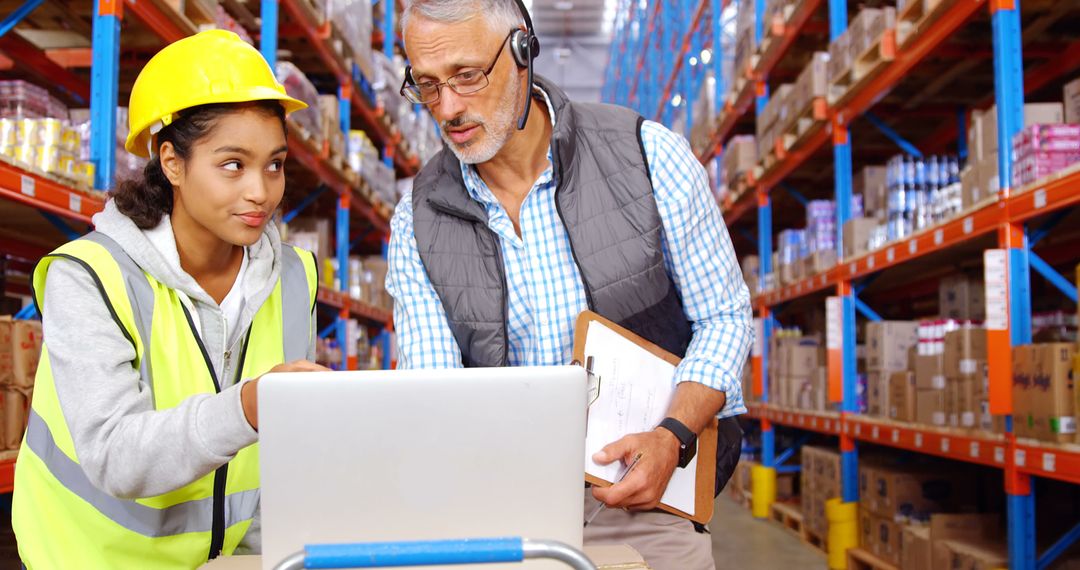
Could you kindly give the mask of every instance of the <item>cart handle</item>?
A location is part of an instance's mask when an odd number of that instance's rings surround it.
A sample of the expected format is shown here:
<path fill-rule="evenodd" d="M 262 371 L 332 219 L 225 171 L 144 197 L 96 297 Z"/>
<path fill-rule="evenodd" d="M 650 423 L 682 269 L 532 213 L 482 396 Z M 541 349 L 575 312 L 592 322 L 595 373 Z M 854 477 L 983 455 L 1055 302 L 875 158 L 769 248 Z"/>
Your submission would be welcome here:
<path fill-rule="evenodd" d="M 514 537 L 502 538 L 345 544 L 307 545 L 304 550 L 291 556 L 279 564 L 274 570 L 362 568 L 519 562 L 533 558 L 548 558 L 562 561 L 576 570 L 596 570 L 595 566 L 580 551 L 557 541 L 536 541 Z"/>

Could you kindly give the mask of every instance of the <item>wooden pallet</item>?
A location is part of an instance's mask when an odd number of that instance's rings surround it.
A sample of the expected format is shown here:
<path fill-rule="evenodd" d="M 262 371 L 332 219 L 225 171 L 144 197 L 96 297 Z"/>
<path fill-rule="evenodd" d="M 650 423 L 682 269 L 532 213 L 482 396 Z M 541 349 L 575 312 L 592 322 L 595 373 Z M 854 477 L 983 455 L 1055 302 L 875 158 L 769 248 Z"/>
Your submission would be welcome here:
<path fill-rule="evenodd" d="M 782 129 L 777 138 L 778 143 L 782 148 L 784 152 L 788 151 L 797 146 L 816 123 L 827 120 L 828 103 L 825 97 L 819 97 L 811 100 L 809 104 L 791 120 L 786 128 Z"/>
<path fill-rule="evenodd" d="M 901 47 L 906 46 L 923 29 L 938 16 L 939 8 L 947 4 L 946 0 L 908 0 L 907 4 L 897 15 L 897 24 L 896 35 L 897 45 Z"/>
<path fill-rule="evenodd" d="M 802 540 L 803 534 L 803 516 L 798 507 L 798 505 L 792 504 L 774 502 L 770 508 L 770 518 L 781 525 L 785 529 Z"/>
<path fill-rule="evenodd" d="M 898 570 L 898 567 L 888 562 L 881 559 L 869 552 L 860 548 L 855 548 L 847 550 L 847 570 Z"/>
<path fill-rule="evenodd" d="M 829 104 L 835 105 L 845 99 L 847 95 L 853 91 L 856 86 L 882 69 L 895 59 L 897 50 L 897 38 L 895 30 L 886 30 L 882 37 L 872 46 L 854 60 L 848 70 L 838 77 L 830 78 L 829 91 Z"/>
<path fill-rule="evenodd" d="M 825 535 L 820 535 L 808 528 L 804 525 L 801 538 L 803 543 L 820 552 L 828 556 L 827 543 Z"/>

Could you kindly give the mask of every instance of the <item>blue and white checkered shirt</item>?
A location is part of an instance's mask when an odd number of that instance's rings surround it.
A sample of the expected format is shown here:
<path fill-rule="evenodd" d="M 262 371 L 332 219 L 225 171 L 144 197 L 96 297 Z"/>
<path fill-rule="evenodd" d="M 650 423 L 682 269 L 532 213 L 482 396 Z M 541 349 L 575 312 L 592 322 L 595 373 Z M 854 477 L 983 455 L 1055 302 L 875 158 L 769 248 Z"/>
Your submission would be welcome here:
<path fill-rule="evenodd" d="M 663 225 L 662 242 L 665 265 L 681 295 L 694 334 L 687 353 L 676 372 L 675 382 L 695 381 L 725 392 L 727 401 L 720 417 L 745 413 L 740 379 L 753 339 L 749 293 L 741 275 L 727 230 L 709 187 L 707 175 L 683 137 L 654 122 L 645 121 L 641 136 Z M 507 281 L 509 361 L 511 365 L 564 365 L 572 360 L 574 320 L 587 306 L 584 285 L 571 252 L 569 237 L 556 211 L 555 188 L 549 147 L 547 166 L 521 205 L 519 238 L 507 213 L 472 166 L 461 165 L 468 194 L 486 207 L 489 227 L 500 239 Z M 449 368 L 462 366 L 461 352 L 451 332 L 443 306 L 422 265 L 413 231 L 412 196 L 407 193 L 398 205 L 391 224 L 387 289 L 395 300 L 394 319 L 398 338 L 398 368 Z"/>

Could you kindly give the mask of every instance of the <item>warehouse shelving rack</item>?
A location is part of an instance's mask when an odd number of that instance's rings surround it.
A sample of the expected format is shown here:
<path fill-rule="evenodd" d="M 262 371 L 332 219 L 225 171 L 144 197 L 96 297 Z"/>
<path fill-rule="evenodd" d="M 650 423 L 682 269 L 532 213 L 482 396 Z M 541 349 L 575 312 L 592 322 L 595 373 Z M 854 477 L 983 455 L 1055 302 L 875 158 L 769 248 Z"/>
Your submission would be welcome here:
<path fill-rule="evenodd" d="M 197 32 L 197 26 L 162 0 L 97 0 L 93 2 L 91 48 L 67 50 L 72 67 L 90 67 L 90 81 L 59 63 L 56 50 L 44 51 L 11 31 L 45 2 L 41 0 L 28 0 L 0 22 L 0 51 L 8 55 L 0 60 L 3 69 L 17 68 L 70 100 L 90 106 L 92 119 L 91 157 L 96 167 L 96 187 L 107 189 L 113 186 L 116 159 L 115 132 L 121 56 L 121 31 L 125 9 L 138 23 L 140 32 L 148 32 L 162 42 L 172 42 Z M 104 208 L 104 199 L 83 192 L 46 174 L 0 159 L 0 206 L 22 234 L 0 237 L 0 250 L 32 263 L 66 239 L 74 239 L 89 230 L 92 216 Z M 340 111 L 343 130 L 348 133 L 353 117 L 375 142 L 384 145 L 384 160 L 402 176 L 415 175 L 420 161 L 403 147 L 401 137 L 384 112 L 361 94 L 359 69 L 348 69 L 329 47 L 330 23 L 316 24 L 309 5 L 303 0 L 262 0 L 261 9 L 260 49 L 272 65 L 277 53 L 279 11 L 283 9 L 291 19 L 290 33 L 300 34 L 339 83 Z M 373 238 L 386 243 L 392 206 L 379 201 L 363 181 L 352 181 L 329 160 L 328 148 L 315 148 L 290 125 L 289 155 L 321 185 L 299 198 L 284 218 L 288 221 L 332 191 L 336 198 L 336 230 L 338 267 L 346 267 L 350 249 Z M 319 332 L 324 337 L 334 333 L 345 339 L 345 320 L 351 316 L 381 332 L 378 341 L 383 344 L 384 367 L 391 367 L 390 333 L 392 329 L 392 313 L 320 284 L 318 299 L 323 308 L 334 312 L 333 324 Z M 394 10 L 388 10 L 382 25 L 382 50 L 392 56 L 394 45 Z M 12 491 L 14 458 L 0 458 L 0 494 Z M 350 233 L 350 222 L 362 219 L 357 236 Z M 355 366 L 343 351 L 343 368 Z M 343 279 L 338 289 L 348 290 Z M 26 215 L 37 210 L 42 217 Z"/>
<path fill-rule="evenodd" d="M 998 148 L 1011 148 L 1012 136 L 1023 126 L 1023 97 L 1080 66 L 1080 41 L 1058 49 L 1059 56 L 1024 73 L 1021 40 L 1021 0 L 944 0 L 935 3 L 935 14 L 884 68 L 858 84 L 789 153 L 751 182 L 751 189 L 721 205 L 729 227 L 752 211 L 757 211 L 757 236 L 746 236 L 757 244 L 761 284 L 771 272 L 773 221 L 771 189 L 781 187 L 802 203 L 805 199 L 785 184 L 786 179 L 832 142 L 839 264 L 829 270 L 786 287 L 769 290 L 755 298 L 757 339 L 752 356 L 753 391 L 762 403 L 749 405 L 749 416 L 762 425 L 761 461 L 767 467 L 778 466 L 774 426 L 785 426 L 838 437 L 841 451 L 843 501 L 858 501 L 858 441 L 1002 469 L 1005 481 L 1010 568 L 1041 569 L 1080 538 L 1080 525 L 1075 526 L 1040 556 L 1036 551 L 1032 476 L 1080 484 L 1080 446 L 1062 446 L 1015 438 L 1008 418 L 1004 435 L 931 428 L 866 417 L 856 413 L 855 335 L 856 311 L 873 321 L 881 318 L 857 296 L 879 272 L 964 246 L 987 243 L 1004 262 L 1005 312 L 989 328 L 990 412 L 1008 417 L 1011 413 L 1011 347 L 1032 342 L 1031 270 L 1037 272 L 1074 302 L 1077 288 L 1031 250 L 1080 200 L 1080 171 L 1073 169 L 1024 188 L 1011 188 L 1012 166 L 1008 152 L 1001 152 L 998 165 L 1003 188 L 995 201 L 972 208 L 953 220 L 852 259 L 843 260 L 842 224 L 851 217 L 852 177 L 851 126 L 983 8 L 991 15 L 994 94 L 974 106 L 982 109 L 997 101 Z M 685 102 L 689 113 L 702 70 L 684 67 L 688 41 L 712 47 L 717 101 L 724 101 L 726 79 L 736 86 L 733 98 L 724 104 L 707 150 L 698 157 L 705 163 L 719 155 L 725 142 L 747 122 L 752 105 L 759 115 L 768 98 L 768 78 L 790 49 L 794 37 L 805 30 L 820 1 L 808 0 L 798 3 L 778 37 L 766 44 L 751 74 L 736 69 L 732 78 L 722 76 L 725 31 L 720 15 L 728 3 L 722 0 L 702 1 L 695 10 L 687 0 L 649 4 L 631 1 L 620 9 L 604 95 L 608 101 L 631 106 L 646 116 L 671 124 L 672 109 Z M 831 293 L 838 339 L 828 352 L 829 401 L 839 404 L 839 412 L 810 412 L 781 409 L 768 403 L 768 348 L 777 310 L 788 302 Z M 938 151 L 959 135 L 960 154 L 964 154 L 965 114 L 958 121 L 946 121 L 923 145 Z M 847 29 L 848 1 L 827 0 L 829 39 L 836 38 Z M 765 0 L 754 0 L 759 44 L 764 35 Z M 885 135 L 902 148 L 908 143 L 893 131 Z"/>

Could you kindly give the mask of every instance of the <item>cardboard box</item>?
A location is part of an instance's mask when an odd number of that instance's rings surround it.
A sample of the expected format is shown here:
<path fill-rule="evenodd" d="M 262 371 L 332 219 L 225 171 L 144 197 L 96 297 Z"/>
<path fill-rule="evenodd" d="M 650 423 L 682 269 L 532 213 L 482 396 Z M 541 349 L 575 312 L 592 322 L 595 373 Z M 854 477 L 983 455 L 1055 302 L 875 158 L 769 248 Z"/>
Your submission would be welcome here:
<path fill-rule="evenodd" d="M 866 364 L 868 370 L 889 371 L 901 371 L 907 369 L 909 349 L 918 343 L 918 323 L 911 321 L 874 321 L 866 324 Z"/>
<path fill-rule="evenodd" d="M 14 367 L 14 348 L 12 340 L 12 336 L 14 331 L 14 322 L 11 316 L 0 316 L 0 386 L 8 386 L 12 384 L 12 379 Z"/>
<path fill-rule="evenodd" d="M 893 372 L 889 377 L 889 412 L 888 417 L 893 420 L 913 423 L 916 419 L 916 389 L 914 376 L 911 372 L 903 371 L 901 372 Z"/>
<path fill-rule="evenodd" d="M 735 181 L 741 176 L 753 171 L 758 162 L 758 156 L 756 139 L 752 136 L 736 136 L 730 140 L 724 150 L 723 157 L 723 166 L 728 186 L 733 186 Z"/>
<path fill-rule="evenodd" d="M 945 336 L 944 359 L 944 375 L 951 377 L 957 377 L 961 375 L 979 373 L 985 366 L 987 359 L 987 340 L 986 329 L 979 327 L 965 327 L 958 330 L 947 332 Z"/>
<path fill-rule="evenodd" d="M 870 238 L 873 231 L 878 225 L 877 219 L 862 217 L 849 219 L 843 226 L 843 250 L 845 258 L 850 258 L 863 254 L 867 252 Z"/>
<path fill-rule="evenodd" d="M 829 54 L 825 52 L 814 52 L 810 60 L 798 77 L 789 100 L 789 115 L 786 119 L 788 124 L 808 109 L 814 99 L 826 97 L 828 86 L 828 72 Z M 786 118 L 780 117 L 781 121 Z"/>
<path fill-rule="evenodd" d="M 890 404 L 889 400 L 890 392 L 889 381 L 891 372 L 887 371 L 869 371 L 867 374 L 867 384 L 866 388 L 867 398 L 867 414 L 871 416 L 880 417 L 888 417 L 890 409 Z"/>
<path fill-rule="evenodd" d="M 1024 123 L 1022 128 L 1037 124 L 1059 124 L 1065 122 L 1064 107 L 1063 103 L 1030 103 L 1024 105 Z M 999 151 L 996 105 L 980 115 L 982 143 L 983 158 L 992 153 Z"/>
<path fill-rule="evenodd" d="M 979 181 L 979 187 L 983 193 L 975 198 L 975 203 L 997 196 L 1001 189 L 999 173 L 999 158 L 997 150 L 985 153 L 986 154 L 977 165 Z"/>
<path fill-rule="evenodd" d="M 942 426 L 946 425 L 945 390 L 917 390 L 916 395 L 916 423 L 925 425 Z"/>
<path fill-rule="evenodd" d="M 864 216 L 874 218 L 878 212 L 886 210 L 887 180 L 886 176 L 887 170 L 885 166 L 866 166 L 853 179 L 853 193 L 863 195 Z"/>
<path fill-rule="evenodd" d="M 829 51 L 828 75 L 830 81 L 834 81 L 844 74 L 850 68 L 852 61 L 850 46 L 850 34 L 844 33 L 829 44 Z"/>
<path fill-rule="evenodd" d="M 33 387 L 42 348 L 43 339 L 41 322 L 34 320 L 15 320 L 11 329 L 12 357 L 12 364 L 11 385 L 18 388 L 29 389 Z"/>
<path fill-rule="evenodd" d="M 1077 430 L 1074 387 L 1072 368 L 1075 351 L 1075 345 L 1071 343 L 1050 343 L 1035 345 L 1035 364 L 1030 403 L 1031 413 L 1034 418 L 1034 436 L 1040 440 L 1062 443 L 1070 443 L 1075 441 Z"/>
<path fill-rule="evenodd" d="M 985 150 L 983 147 L 983 135 L 982 131 L 983 123 L 982 116 L 985 112 L 977 109 L 971 112 L 967 134 L 968 156 L 968 160 L 969 164 L 976 163 L 982 160 L 985 154 Z"/>
<path fill-rule="evenodd" d="M 886 517 L 874 516 L 872 520 L 874 527 L 872 541 L 874 554 L 883 560 L 894 565 L 900 565 L 902 544 L 902 527 L 894 520 Z"/>
<path fill-rule="evenodd" d="M 932 566 L 932 551 L 930 537 L 930 528 L 926 526 L 905 525 L 902 529 L 901 543 L 900 570 L 929 570 Z"/>
<path fill-rule="evenodd" d="M 941 390 L 945 388 L 945 367 L 943 354 L 935 355 L 915 355 L 915 378 L 916 386 L 922 390 Z"/>
<path fill-rule="evenodd" d="M 974 162 L 965 167 L 961 172 L 961 189 L 962 209 L 967 210 L 982 200 L 984 191 L 980 186 L 981 181 L 979 176 L 980 172 Z M 972 157 L 972 161 L 977 160 Z"/>
<path fill-rule="evenodd" d="M 981 277 L 975 277 L 964 275 L 952 275 L 942 278 L 939 284 L 939 313 L 942 318 L 947 319 L 985 321 L 985 286 Z"/>
<path fill-rule="evenodd" d="M 962 502 L 964 497 L 972 494 L 971 486 L 956 474 L 939 470 L 913 470 L 879 466 L 874 466 L 868 472 L 867 495 L 860 494 L 861 501 L 866 502 L 868 510 L 873 514 L 891 519 L 927 519 L 931 514 L 946 511 L 952 504 Z"/>
<path fill-rule="evenodd" d="M 996 541 L 1003 542 L 1000 515 L 992 514 L 936 514 L 930 517 L 930 536 L 933 562 L 932 569 L 953 570 L 953 553 L 956 548 L 955 544 L 971 543 L 978 544 Z"/>
<path fill-rule="evenodd" d="M 809 378 L 812 373 L 815 373 L 819 365 L 819 346 L 814 342 L 803 338 L 803 341 L 796 345 L 788 347 L 787 354 L 789 361 L 787 369 L 790 375 Z"/>
<path fill-rule="evenodd" d="M 858 513 L 859 543 L 863 549 L 873 553 L 875 543 L 873 531 L 874 531 L 874 516 L 865 507 L 860 505 Z"/>
<path fill-rule="evenodd" d="M 946 541 L 951 555 L 951 568 L 966 570 L 998 570 L 1008 566 L 1008 554 L 1007 547 L 1002 543 L 955 541 Z"/>
<path fill-rule="evenodd" d="M 1013 348 L 1013 388 L 1012 392 L 1013 400 L 1013 422 L 1014 434 L 1018 437 L 1035 437 L 1033 406 L 1033 388 L 1035 369 L 1035 345 L 1021 345 Z"/>
<path fill-rule="evenodd" d="M 1080 77 L 1066 84 L 1063 90 L 1064 112 L 1064 119 L 1066 123 L 1073 124 L 1080 124 Z"/>
<path fill-rule="evenodd" d="M 815 274 L 825 272 L 834 268 L 837 264 L 837 254 L 835 249 L 826 249 L 814 253 L 812 257 L 813 263 L 813 273 Z"/>

